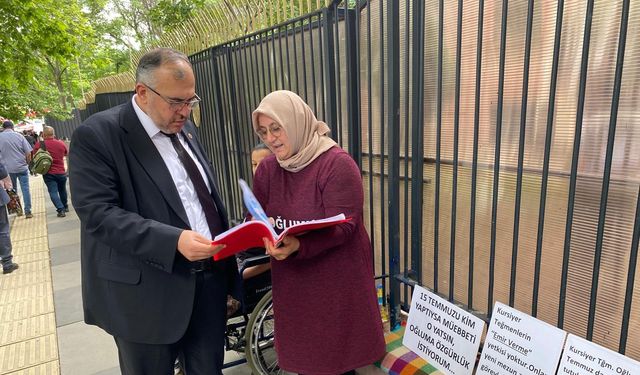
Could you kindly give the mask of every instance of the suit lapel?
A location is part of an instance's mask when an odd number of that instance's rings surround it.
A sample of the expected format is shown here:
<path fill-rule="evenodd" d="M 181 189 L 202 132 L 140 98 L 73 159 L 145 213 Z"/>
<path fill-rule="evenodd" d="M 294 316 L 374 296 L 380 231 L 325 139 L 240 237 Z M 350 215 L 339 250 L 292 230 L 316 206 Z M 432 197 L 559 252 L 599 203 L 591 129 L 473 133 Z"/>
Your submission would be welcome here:
<path fill-rule="evenodd" d="M 172 178 L 165 164 L 156 147 L 144 129 L 137 116 L 130 101 L 121 113 L 120 123 L 121 127 L 125 129 L 126 133 L 125 137 L 128 145 L 132 152 L 160 191 L 169 205 L 185 224 L 189 226 L 189 221 Z"/>

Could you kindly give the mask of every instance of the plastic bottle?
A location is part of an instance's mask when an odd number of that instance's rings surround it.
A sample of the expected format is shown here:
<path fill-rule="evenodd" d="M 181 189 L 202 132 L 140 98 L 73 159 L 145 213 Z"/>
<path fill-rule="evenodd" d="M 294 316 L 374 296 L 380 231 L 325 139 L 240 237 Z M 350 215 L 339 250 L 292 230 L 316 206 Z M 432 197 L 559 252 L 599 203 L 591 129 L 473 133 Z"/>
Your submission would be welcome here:
<path fill-rule="evenodd" d="M 382 289 L 382 283 L 378 283 L 376 286 L 376 291 L 378 295 L 378 307 L 380 310 L 380 316 L 382 319 L 382 324 L 385 329 L 385 333 L 390 331 L 389 330 L 388 328 L 389 324 L 389 313 L 387 312 L 387 308 L 384 304 L 384 293 Z"/>

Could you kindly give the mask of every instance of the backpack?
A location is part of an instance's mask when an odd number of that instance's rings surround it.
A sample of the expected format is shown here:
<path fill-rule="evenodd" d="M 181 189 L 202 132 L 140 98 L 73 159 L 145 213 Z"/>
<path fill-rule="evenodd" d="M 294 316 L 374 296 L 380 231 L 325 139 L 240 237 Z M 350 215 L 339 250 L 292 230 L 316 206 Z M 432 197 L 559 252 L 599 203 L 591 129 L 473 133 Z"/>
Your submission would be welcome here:
<path fill-rule="evenodd" d="M 52 163 L 52 157 L 50 153 L 46 149 L 46 144 L 43 139 L 40 143 L 40 147 L 37 152 L 33 155 L 32 160 L 30 166 L 31 172 L 39 174 L 44 174 L 48 173 Z"/>

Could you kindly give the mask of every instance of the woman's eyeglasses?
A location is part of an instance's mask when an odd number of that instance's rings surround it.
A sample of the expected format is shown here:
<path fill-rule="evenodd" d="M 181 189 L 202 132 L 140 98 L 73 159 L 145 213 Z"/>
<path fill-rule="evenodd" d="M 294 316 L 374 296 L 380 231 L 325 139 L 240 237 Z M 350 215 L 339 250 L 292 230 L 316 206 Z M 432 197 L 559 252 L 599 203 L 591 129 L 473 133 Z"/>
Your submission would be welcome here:
<path fill-rule="evenodd" d="M 282 133 L 282 127 L 278 125 L 274 125 L 268 128 L 264 127 L 262 127 L 258 128 L 256 132 L 261 139 L 265 139 L 266 138 L 268 133 L 272 133 L 273 137 L 278 138 Z"/>
<path fill-rule="evenodd" d="M 189 109 L 191 109 L 202 100 L 196 93 L 192 98 L 184 100 L 180 100 L 169 98 L 167 98 L 148 85 L 144 85 L 161 98 L 167 103 L 168 103 L 170 107 L 173 111 L 177 112 L 181 110 L 186 106 Z"/>

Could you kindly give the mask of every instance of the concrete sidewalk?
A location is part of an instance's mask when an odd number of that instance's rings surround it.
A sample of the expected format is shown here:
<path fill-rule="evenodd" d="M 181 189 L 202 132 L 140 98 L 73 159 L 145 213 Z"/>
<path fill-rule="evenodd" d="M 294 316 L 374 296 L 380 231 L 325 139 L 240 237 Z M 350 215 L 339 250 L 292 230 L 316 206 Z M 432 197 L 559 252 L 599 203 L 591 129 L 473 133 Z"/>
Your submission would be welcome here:
<path fill-rule="evenodd" d="M 65 218 L 57 218 L 55 208 L 49 198 L 42 177 L 30 177 L 33 219 L 26 219 L 22 216 L 13 218 L 11 234 L 14 260 L 21 265 L 19 269 L 8 275 L 0 275 L 0 374 L 13 374 L 113 375 L 120 374 L 116 347 L 112 338 L 99 328 L 83 323 L 80 268 L 80 223 L 72 208 Z M 226 375 L 249 374 L 250 370 L 245 364 L 223 371 Z M 240 358 L 235 352 L 227 352 L 228 360 Z"/>

